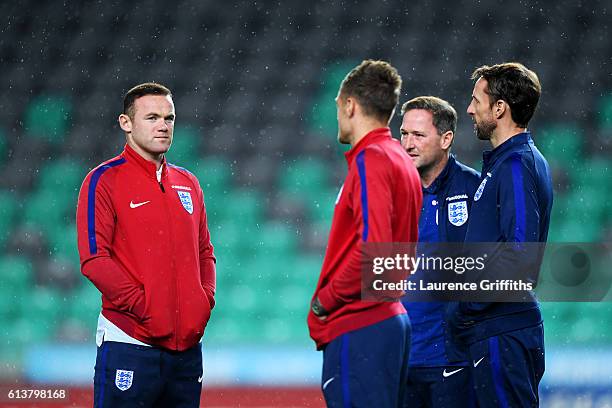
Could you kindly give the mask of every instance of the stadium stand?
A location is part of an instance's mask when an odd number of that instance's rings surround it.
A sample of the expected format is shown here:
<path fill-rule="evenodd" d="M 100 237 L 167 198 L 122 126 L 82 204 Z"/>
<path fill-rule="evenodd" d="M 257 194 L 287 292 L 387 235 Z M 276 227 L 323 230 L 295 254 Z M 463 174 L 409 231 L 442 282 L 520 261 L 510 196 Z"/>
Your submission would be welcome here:
<path fill-rule="evenodd" d="M 18 7 L 10 2 L 0 4 L 0 13 L 10 21 L 0 42 L 0 223 L 0 376 L 20 377 L 22 351 L 36 341 L 92 343 L 101 295 L 80 273 L 73 220 L 80 183 L 90 168 L 120 151 L 124 138 L 116 123 L 123 93 L 137 82 L 158 81 L 173 89 L 177 113 L 177 127 L 169 160 L 197 174 L 204 192 L 213 242 L 218 258 L 218 301 L 204 342 L 214 345 L 279 344 L 311 347 L 305 326 L 307 306 L 319 272 L 335 200 L 344 172 L 343 148 L 336 143 L 336 115 L 334 101 L 339 83 L 349 68 L 364 58 L 384 58 L 396 65 L 404 78 L 402 101 L 420 94 L 436 94 L 454 103 L 459 113 L 459 127 L 454 149 L 464 162 L 478 163 L 483 146 L 476 141 L 465 110 L 471 90 L 470 73 L 475 66 L 516 58 L 539 73 L 545 92 L 532 126 L 536 140 L 552 166 L 556 194 L 549 241 L 596 242 L 612 238 L 612 200 L 608 189 L 612 182 L 612 79 L 610 75 L 609 12 L 600 2 L 546 2 L 540 11 L 518 2 L 505 4 L 504 14 L 496 13 L 497 4 L 482 2 L 467 15 L 461 4 L 429 0 L 418 6 L 391 2 L 229 2 L 222 7 L 213 1 L 178 1 L 171 7 L 162 7 L 154 0 L 124 3 L 87 1 L 68 6 L 53 1 L 25 0 Z M 543 303 L 548 344 L 612 345 L 612 312 L 606 304 Z M 487 46 L 482 39 L 498 34 L 502 43 Z M 391 124 L 396 135 L 400 123 L 396 117 Z"/>

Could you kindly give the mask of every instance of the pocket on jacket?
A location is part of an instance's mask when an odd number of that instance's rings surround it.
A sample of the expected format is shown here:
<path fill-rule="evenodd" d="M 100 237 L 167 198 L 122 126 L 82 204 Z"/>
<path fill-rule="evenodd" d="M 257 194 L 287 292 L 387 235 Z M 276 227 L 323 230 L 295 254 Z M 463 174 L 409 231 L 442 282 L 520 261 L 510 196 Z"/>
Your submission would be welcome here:
<path fill-rule="evenodd" d="M 184 332 L 186 337 L 199 339 L 203 335 L 204 329 L 210 318 L 211 314 L 210 304 L 208 298 L 202 288 L 200 295 L 192 298 L 184 303 L 184 310 L 181 311 Z"/>
<path fill-rule="evenodd" d="M 145 286 L 144 290 L 145 296 L 145 308 L 144 317 L 142 321 L 142 326 L 149 334 L 151 338 L 168 338 L 175 330 L 174 324 L 175 320 L 171 313 L 171 311 L 175 308 L 168 304 L 163 304 L 158 301 L 168 300 L 161 296 L 156 297 L 151 293 L 151 289 Z M 156 299 L 159 303 L 152 304 L 156 301 Z"/>

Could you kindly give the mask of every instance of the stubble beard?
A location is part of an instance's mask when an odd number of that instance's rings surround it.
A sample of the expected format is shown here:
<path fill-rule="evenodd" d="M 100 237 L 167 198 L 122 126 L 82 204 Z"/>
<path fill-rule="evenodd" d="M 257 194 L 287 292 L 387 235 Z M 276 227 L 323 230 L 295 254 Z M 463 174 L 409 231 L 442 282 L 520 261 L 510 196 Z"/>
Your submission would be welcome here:
<path fill-rule="evenodd" d="M 497 125 L 495 121 L 485 121 L 478 123 L 477 121 L 475 124 L 475 131 L 476 135 L 479 140 L 490 140 L 492 136 L 494 130 L 496 129 Z"/>

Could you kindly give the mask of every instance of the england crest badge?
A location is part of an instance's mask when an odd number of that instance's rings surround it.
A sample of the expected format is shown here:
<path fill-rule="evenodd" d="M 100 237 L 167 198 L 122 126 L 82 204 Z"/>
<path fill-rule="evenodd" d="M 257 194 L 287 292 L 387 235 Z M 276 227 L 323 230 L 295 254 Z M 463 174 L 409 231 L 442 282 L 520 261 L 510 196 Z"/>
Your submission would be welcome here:
<path fill-rule="evenodd" d="M 462 226 L 467 222 L 468 218 L 468 209 L 466 201 L 459 201 L 457 202 L 452 202 L 448 204 L 448 219 L 451 224 L 455 226 Z"/>
<path fill-rule="evenodd" d="M 177 193 L 184 208 L 189 214 L 193 214 L 193 205 L 192 198 L 190 192 L 184 191 L 177 191 Z"/>
<path fill-rule="evenodd" d="M 119 390 L 124 391 L 128 390 L 131 386 L 133 381 L 133 371 L 123 370 L 116 369 L 116 375 L 115 384 Z"/>

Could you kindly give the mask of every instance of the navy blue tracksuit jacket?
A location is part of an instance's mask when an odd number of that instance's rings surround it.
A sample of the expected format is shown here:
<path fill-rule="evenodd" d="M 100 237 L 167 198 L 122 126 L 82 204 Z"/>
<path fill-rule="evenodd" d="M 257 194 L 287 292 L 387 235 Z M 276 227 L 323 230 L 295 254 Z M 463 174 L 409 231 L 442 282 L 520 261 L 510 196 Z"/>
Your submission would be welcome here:
<path fill-rule="evenodd" d="M 419 223 L 419 242 L 427 243 L 446 242 L 463 242 L 467 230 L 468 220 L 473 214 L 470 210 L 472 199 L 480 181 L 480 174 L 473 169 L 464 165 L 451 156 L 445 168 L 429 187 L 423 189 L 423 203 Z M 454 347 L 446 347 L 451 339 L 446 319 L 449 302 L 410 302 L 410 292 L 403 298 L 403 303 L 409 315 L 412 326 L 412 337 L 409 363 L 410 367 L 424 367 L 447 366 L 467 359 Z"/>
<path fill-rule="evenodd" d="M 483 153 L 483 165 L 480 184 L 474 196 L 465 239 L 467 245 L 475 242 L 498 243 L 496 250 L 489 259 L 496 259 L 492 266 L 497 274 L 504 274 L 509 277 L 526 263 L 534 261 L 511 251 L 513 247 L 502 244 L 509 242 L 546 242 L 548 233 L 553 198 L 552 183 L 548 164 L 534 144 L 529 131 L 514 136 L 493 150 Z M 519 302 L 466 302 L 455 304 L 450 316 L 453 331 L 459 340 L 468 344 L 503 333 L 537 325 L 543 321 L 536 299 L 532 297 L 529 301 Z"/>

